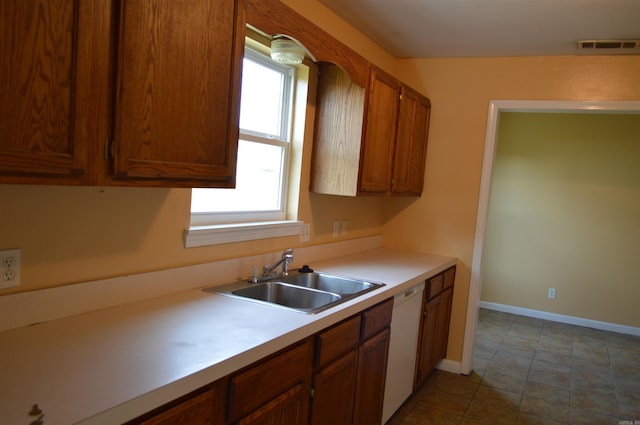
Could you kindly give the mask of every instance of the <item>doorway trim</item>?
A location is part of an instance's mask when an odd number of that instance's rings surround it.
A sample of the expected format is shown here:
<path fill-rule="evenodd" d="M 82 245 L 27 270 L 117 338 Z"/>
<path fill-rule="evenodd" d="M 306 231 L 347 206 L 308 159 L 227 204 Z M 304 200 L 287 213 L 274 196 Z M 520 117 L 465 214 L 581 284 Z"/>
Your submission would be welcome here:
<path fill-rule="evenodd" d="M 563 101 L 531 100 L 490 100 L 485 139 L 484 152 L 480 185 L 474 242 L 471 266 L 471 271 L 461 368 L 461 373 L 469 375 L 472 371 L 473 346 L 478 315 L 482 283 L 482 267 L 484 240 L 485 240 L 489 198 L 492 180 L 494 160 L 498 134 L 500 112 L 540 112 L 563 113 L 604 113 L 623 114 L 628 113 L 635 114 L 640 113 L 640 101 Z"/>

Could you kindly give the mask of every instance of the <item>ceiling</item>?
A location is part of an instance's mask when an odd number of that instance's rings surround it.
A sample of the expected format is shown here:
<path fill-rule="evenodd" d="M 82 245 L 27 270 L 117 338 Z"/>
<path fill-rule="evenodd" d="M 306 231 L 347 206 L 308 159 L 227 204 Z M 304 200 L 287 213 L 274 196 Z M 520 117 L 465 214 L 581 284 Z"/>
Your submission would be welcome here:
<path fill-rule="evenodd" d="M 640 0 L 318 0 L 396 57 L 457 57 L 567 55 L 586 54 L 640 54 L 640 43 L 633 49 L 577 49 L 578 40 L 609 39 L 640 39 Z"/>

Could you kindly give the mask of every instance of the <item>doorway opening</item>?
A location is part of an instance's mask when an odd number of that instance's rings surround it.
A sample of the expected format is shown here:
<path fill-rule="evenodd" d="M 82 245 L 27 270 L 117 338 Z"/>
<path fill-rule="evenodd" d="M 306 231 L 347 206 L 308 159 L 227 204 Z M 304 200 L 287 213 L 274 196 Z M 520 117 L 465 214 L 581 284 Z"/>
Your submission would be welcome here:
<path fill-rule="evenodd" d="M 472 363 L 473 347 L 482 286 L 482 267 L 489 201 L 500 120 L 500 113 L 505 112 L 577 113 L 610 113 L 615 114 L 640 113 L 640 101 L 523 101 L 496 100 L 490 101 L 486 134 L 476 222 L 476 229 L 471 268 L 471 273 L 465 333 L 461 371 L 464 375 L 472 372 Z"/>

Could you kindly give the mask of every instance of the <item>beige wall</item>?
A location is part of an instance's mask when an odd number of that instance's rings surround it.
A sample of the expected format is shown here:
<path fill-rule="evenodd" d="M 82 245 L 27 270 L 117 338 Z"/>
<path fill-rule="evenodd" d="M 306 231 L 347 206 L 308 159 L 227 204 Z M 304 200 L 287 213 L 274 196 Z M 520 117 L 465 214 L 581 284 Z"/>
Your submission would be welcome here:
<path fill-rule="evenodd" d="M 640 298 L 640 271 L 637 266 L 640 250 L 640 115 L 503 113 L 500 117 L 500 128 L 492 182 L 484 256 L 482 300 L 492 302 L 631 326 L 640 327 L 640 317 L 637 312 L 637 302 Z M 549 287 L 557 288 L 557 298 L 553 300 L 546 298 Z"/>
<path fill-rule="evenodd" d="M 386 246 L 457 256 L 459 260 L 448 357 L 453 360 L 461 360 L 479 190 L 489 101 L 493 99 L 512 100 L 640 100 L 640 56 L 628 56 L 576 57 L 561 57 L 478 58 L 456 59 L 413 59 L 399 60 L 398 75 L 428 96 L 432 103 L 432 111 L 424 195 L 417 200 L 391 200 L 384 205 L 384 240 Z"/>
<path fill-rule="evenodd" d="M 385 244 L 391 247 L 450 255 L 460 258 L 460 267 L 456 281 L 449 358 L 456 361 L 461 358 L 471 258 L 488 99 L 639 99 L 640 57 L 564 58 L 420 59 L 396 60 L 334 15 L 316 0 L 285 0 L 289 5 L 381 67 L 405 80 L 431 98 L 433 106 L 424 195 L 418 199 L 350 199 L 307 194 L 310 150 L 310 128 L 305 145 L 302 192 L 300 199 L 300 219 L 312 223 L 312 244 L 332 241 L 330 230 L 333 218 L 349 219 L 349 238 L 371 235 L 384 231 Z M 2 204 L 0 227 L 0 246 L 8 248 L 18 247 L 23 250 L 23 284 L 18 290 L 29 290 L 112 276 L 274 251 L 290 246 L 299 246 L 298 237 L 189 249 L 183 249 L 182 232 L 188 224 L 189 190 L 106 188 L 79 188 L 0 185 Z"/>

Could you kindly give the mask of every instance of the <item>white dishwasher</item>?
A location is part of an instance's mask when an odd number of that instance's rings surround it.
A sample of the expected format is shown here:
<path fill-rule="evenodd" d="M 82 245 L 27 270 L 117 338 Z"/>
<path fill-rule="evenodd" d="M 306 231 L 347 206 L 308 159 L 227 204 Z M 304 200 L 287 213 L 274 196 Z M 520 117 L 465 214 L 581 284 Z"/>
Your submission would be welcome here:
<path fill-rule="evenodd" d="M 382 420 L 382 424 L 386 423 L 389 419 L 411 394 L 413 390 L 414 375 L 421 318 L 422 299 L 425 283 L 421 282 L 413 287 L 394 296 L 394 302 L 391 326 L 390 343 L 384 397 Z"/>

